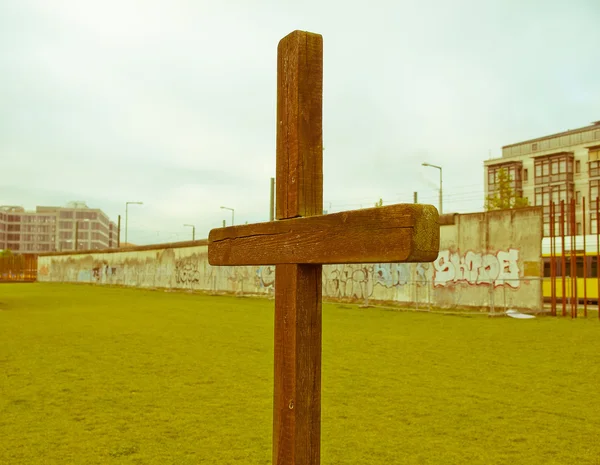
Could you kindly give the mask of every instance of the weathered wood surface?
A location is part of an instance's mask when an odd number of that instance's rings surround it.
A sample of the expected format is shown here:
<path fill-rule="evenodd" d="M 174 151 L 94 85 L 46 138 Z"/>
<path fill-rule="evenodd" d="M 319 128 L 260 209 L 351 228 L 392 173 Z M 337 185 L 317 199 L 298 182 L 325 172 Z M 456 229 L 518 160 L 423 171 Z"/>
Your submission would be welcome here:
<path fill-rule="evenodd" d="M 278 46 L 276 172 L 277 187 L 276 192 L 276 219 L 283 219 L 321 214 L 323 201 L 322 146 L 322 92 L 323 70 L 323 43 L 321 35 L 295 31 L 281 40 Z"/>
<path fill-rule="evenodd" d="M 439 217 L 435 207 L 422 205 L 397 205 L 321 216 L 323 191 L 322 154 L 322 65 L 323 45 L 321 35 L 296 31 L 281 40 L 278 47 L 276 216 L 279 221 L 254 225 L 235 226 L 211 231 L 208 246 L 211 265 L 276 265 L 275 302 L 274 405 L 273 440 L 273 463 L 277 465 L 316 465 L 320 464 L 322 295 L 321 283 L 322 263 L 346 263 L 432 261 L 437 257 L 439 246 Z"/>
<path fill-rule="evenodd" d="M 321 384 L 321 298 L 321 281 L 322 265 L 276 265 L 274 380 L 273 463 L 277 465 L 320 465 Z M 278 46 L 277 108 L 276 217 L 280 219 L 316 215 L 322 213 L 322 59 L 323 49 L 321 35 L 295 31 L 281 40 Z"/>
<path fill-rule="evenodd" d="M 322 282 L 320 265 L 293 265 L 276 265 L 275 290 L 275 334 L 273 454 L 273 463 L 280 465 L 318 464 L 320 455 L 321 387 L 321 346 L 322 331 L 321 308 Z"/>
<path fill-rule="evenodd" d="M 209 236 L 209 264 L 214 265 L 269 265 L 298 263 L 303 264 L 336 264 L 398 262 L 430 262 L 437 258 L 439 243 L 438 213 L 434 206 L 414 204 L 399 204 L 384 207 L 365 209 L 327 215 L 223 228 L 212 230 Z"/>

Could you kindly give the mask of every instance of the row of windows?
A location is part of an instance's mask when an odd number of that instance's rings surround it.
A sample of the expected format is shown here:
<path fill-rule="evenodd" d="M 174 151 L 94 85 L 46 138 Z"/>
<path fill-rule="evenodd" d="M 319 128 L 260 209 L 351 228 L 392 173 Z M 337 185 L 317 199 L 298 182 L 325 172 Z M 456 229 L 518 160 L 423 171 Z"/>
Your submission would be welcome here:
<path fill-rule="evenodd" d="M 493 165 L 488 168 L 488 183 L 490 186 L 498 183 L 499 179 L 500 171 L 503 170 L 508 174 L 512 182 L 518 183 L 517 182 L 521 181 L 521 177 L 522 164 L 521 162 L 508 165 Z"/>
<path fill-rule="evenodd" d="M 59 229 L 64 230 L 74 231 L 78 227 L 79 229 L 80 231 L 85 230 L 90 230 L 97 231 L 104 234 L 104 235 L 108 236 L 109 231 L 108 227 L 104 225 L 97 221 L 91 222 L 83 221 L 79 221 L 77 226 L 77 221 L 59 221 Z"/>
<path fill-rule="evenodd" d="M 21 225 L 21 232 L 40 233 L 49 233 L 54 232 L 56 227 L 55 226 L 47 225 Z"/>
<path fill-rule="evenodd" d="M 9 250 L 25 252 L 46 252 L 55 250 L 53 244 L 28 244 L 12 243 L 8 243 L 6 248 Z"/>
<path fill-rule="evenodd" d="M 50 241 L 54 242 L 55 240 L 55 236 L 50 235 L 46 234 L 39 235 L 29 234 L 21 234 L 21 241 L 24 242 L 50 242 Z"/>
<path fill-rule="evenodd" d="M 54 216 L 42 215 L 23 215 L 21 218 L 21 222 L 24 223 L 52 223 L 56 222 L 56 217 Z"/>
<path fill-rule="evenodd" d="M 573 275 L 579 278 L 587 277 L 588 278 L 598 278 L 598 256 L 586 256 L 588 257 L 579 256 L 575 257 L 575 273 L 572 273 L 571 264 L 571 257 L 567 251 L 565 257 L 564 276 L 569 277 Z M 555 275 L 559 277 L 563 276 L 563 262 L 562 255 L 558 254 L 554 257 Z M 551 277 L 552 272 L 551 267 L 552 266 L 550 257 L 545 257 L 543 261 L 544 263 L 544 277 Z M 584 260 L 585 262 L 585 271 L 584 268 Z"/>
<path fill-rule="evenodd" d="M 535 184 L 545 184 L 559 182 L 573 181 L 573 173 L 577 174 L 581 173 L 581 160 L 574 160 L 573 154 L 560 154 L 541 158 L 535 160 L 534 167 Z M 522 162 L 515 162 L 513 163 L 504 163 L 500 165 L 493 165 L 488 167 L 488 185 L 490 190 L 493 190 L 493 185 L 498 183 L 498 173 L 501 169 L 505 169 L 514 183 L 513 188 L 519 189 L 521 181 L 528 182 L 529 178 L 528 173 L 528 169 L 522 169 Z M 600 148 L 594 148 L 589 150 L 588 157 L 588 168 L 590 177 L 600 177 Z"/>

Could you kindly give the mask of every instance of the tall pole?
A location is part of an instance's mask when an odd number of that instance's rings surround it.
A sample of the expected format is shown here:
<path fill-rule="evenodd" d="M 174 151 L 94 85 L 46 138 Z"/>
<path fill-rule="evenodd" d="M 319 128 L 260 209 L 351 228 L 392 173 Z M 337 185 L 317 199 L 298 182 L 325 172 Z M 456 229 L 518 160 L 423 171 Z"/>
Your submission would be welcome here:
<path fill-rule="evenodd" d="M 443 212 L 443 199 L 442 180 L 442 167 L 439 167 L 440 174 L 440 178 L 439 199 L 439 214 L 441 215 Z"/>
<path fill-rule="evenodd" d="M 561 245 L 561 268 L 562 290 L 562 316 L 565 317 L 566 315 L 566 264 L 565 241 L 565 224 L 566 220 L 565 215 L 565 201 L 561 199 L 560 204 L 560 209 L 561 221 L 560 225 Z"/>
<path fill-rule="evenodd" d="M 219 207 L 222 209 L 230 210 L 232 213 L 232 219 L 231 226 L 235 225 L 234 224 L 234 208 L 223 206 Z"/>
<path fill-rule="evenodd" d="M 192 235 L 193 235 L 192 239 L 194 242 L 195 238 L 195 225 L 188 224 L 184 224 L 184 227 L 191 227 L 192 229 Z"/>
<path fill-rule="evenodd" d="M 587 283 L 588 279 L 587 266 L 588 256 L 587 258 L 586 235 L 586 223 L 587 219 L 586 212 L 586 206 L 585 195 L 582 198 L 582 209 L 583 219 L 582 223 L 583 227 L 583 273 L 584 281 L 583 279 L 584 289 L 584 317 L 588 318 L 587 317 Z"/>
<path fill-rule="evenodd" d="M 275 178 L 271 177 L 270 182 L 270 211 L 269 216 L 270 220 L 268 221 L 274 221 L 274 194 Z"/>
<path fill-rule="evenodd" d="M 421 166 L 425 166 L 435 168 L 439 170 L 440 177 L 439 184 L 439 214 L 441 215 L 443 212 L 443 206 L 442 204 L 443 200 L 443 196 L 442 175 L 442 167 L 440 166 L 424 162 Z"/>
<path fill-rule="evenodd" d="M 126 209 L 125 228 L 125 244 L 127 247 L 128 241 L 128 205 L 131 204 L 143 205 L 143 202 L 126 202 Z"/>
<path fill-rule="evenodd" d="M 117 234 L 117 248 L 120 248 L 120 243 L 121 225 L 121 215 L 118 215 L 118 219 Z"/>
<path fill-rule="evenodd" d="M 74 237 L 75 243 L 74 250 L 77 251 L 78 249 L 78 244 L 79 226 L 79 222 L 77 219 L 75 222 L 75 239 Z"/>

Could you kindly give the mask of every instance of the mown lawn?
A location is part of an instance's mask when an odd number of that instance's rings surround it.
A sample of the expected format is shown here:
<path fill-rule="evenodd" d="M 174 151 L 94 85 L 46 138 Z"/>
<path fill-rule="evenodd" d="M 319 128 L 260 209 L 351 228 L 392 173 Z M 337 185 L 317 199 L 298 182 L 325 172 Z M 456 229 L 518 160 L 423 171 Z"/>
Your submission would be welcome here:
<path fill-rule="evenodd" d="M 0 289 L 0 465 L 61 464 L 269 464 L 271 459 L 271 423 L 273 334 L 273 301 L 72 285 L 40 284 L 1 284 Z M 600 464 L 600 323 L 596 320 L 545 318 L 530 320 L 407 313 L 329 304 L 324 305 L 322 464 Z"/>

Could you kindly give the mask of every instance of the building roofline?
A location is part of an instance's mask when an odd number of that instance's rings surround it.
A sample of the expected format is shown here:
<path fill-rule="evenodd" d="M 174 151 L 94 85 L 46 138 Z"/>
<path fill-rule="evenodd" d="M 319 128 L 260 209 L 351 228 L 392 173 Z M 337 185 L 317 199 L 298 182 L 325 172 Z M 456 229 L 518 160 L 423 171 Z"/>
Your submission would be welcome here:
<path fill-rule="evenodd" d="M 527 140 L 503 146 L 502 149 L 509 148 L 529 143 L 537 142 L 549 139 L 556 137 L 579 133 L 588 131 L 594 129 L 600 129 L 600 121 L 596 121 L 587 126 L 580 128 L 565 131 L 545 136 Z"/>

